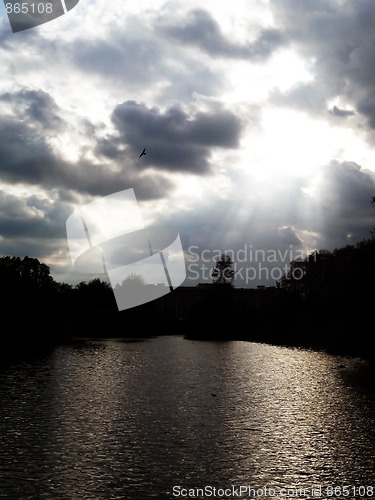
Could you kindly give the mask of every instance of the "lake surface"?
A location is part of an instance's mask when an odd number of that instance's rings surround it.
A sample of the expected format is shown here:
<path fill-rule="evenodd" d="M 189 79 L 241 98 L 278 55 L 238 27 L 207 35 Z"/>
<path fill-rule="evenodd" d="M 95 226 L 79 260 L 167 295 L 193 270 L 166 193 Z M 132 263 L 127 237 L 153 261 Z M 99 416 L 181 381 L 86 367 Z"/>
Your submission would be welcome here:
<path fill-rule="evenodd" d="M 0 369 L 0 498 L 21 500 L 36 496 L 38 487 L 40 499 L 124 500 L 188 498 L 194 498 L 195 488 L 216 487 L 217 491 L 206 489 L 206 498 L 239 498 L 239 489 L 231 492 L 227 488 L 250 487 L 258 490 L 271 487 L 271 498 L 294 498 L 292 489 L 288 494 L 283 488 L 304 488 L 295 498 L 332 497 L 331 486 L 367 489 L 343 490 L 347 498 L 369 498 L 375 495 L 375 395 L 371 367 L 364 360 L 247 342 L 202 342 L 188 340 L 178 336 L 167 336 L 137 341 L 79 341 L 8 363 Z M 254 498 L 242 492 L 242 498 Z"/>

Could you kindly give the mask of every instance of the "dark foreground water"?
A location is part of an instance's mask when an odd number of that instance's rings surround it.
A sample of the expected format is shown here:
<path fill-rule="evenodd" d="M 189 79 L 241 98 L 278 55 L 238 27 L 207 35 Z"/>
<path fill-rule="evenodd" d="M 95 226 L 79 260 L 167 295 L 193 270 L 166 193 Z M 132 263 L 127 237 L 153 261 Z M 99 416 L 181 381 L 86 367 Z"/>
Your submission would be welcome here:
<path fill-rule="evenodd" d="M 243 342 L 199 342 L 172 336 L 133 342 L 107 341 L 78 342 L 58 347 L 46 353 L 10 362 L 0 370 L 0 498 L 21 500 L 31 498 L 50 499 L 101 499 L 240 498 L 266 497 L 283 498 L 370 498 L 375 495 L 375 395 L 370 378 L 371 370 L 365 361 L 300 350 Z M 255 489 L 245 493 L 239 486 Z"/>

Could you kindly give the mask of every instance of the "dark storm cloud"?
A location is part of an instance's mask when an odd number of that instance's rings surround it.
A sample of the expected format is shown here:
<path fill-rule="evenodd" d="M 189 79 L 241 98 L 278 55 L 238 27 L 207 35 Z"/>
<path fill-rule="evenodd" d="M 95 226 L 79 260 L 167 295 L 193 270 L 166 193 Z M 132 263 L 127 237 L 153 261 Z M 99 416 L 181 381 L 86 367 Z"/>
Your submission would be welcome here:
<path fill-rule="evenodd" d="M 364 97 L 359 100 L 357 108 L 358 112 L 362 113 L 363 115 L 367 117 L 368 123 L 371 129 L 375 129 L 375 90 L 370 89 Z"/>
<path fill-rule="evenodd" d="M 38 185 L 45 189 L 58 188 L 95 195 L 104 195 L 132 187 L 136 190 L 139 199 L 154 199 L 164 196 L 173 185 L 170 181 L 159 174 L 149 175 L 141 174 L 132 168 L 130 159 L 124 156 L 124 163 L 117 165 L 116 169 L 111 168 L 105 164 L 98 164 L 82 159 L 74 163 L 62 159 L 59 155 L 48 143 L 44 135 L 35 130 L 34 123 L 30 120 L 26 123 L 16 118 L 4 117 L 0 121 L 0 159 L 0 180 L 7 183 Z"/>
<path fill-rule="evenodd" d="M 206 173 L 209 169 L 209 159 L 211 147 L 232 148 L 238 148 L 241 129 L 241 122 L 239 118 L 229 111 L 219 110 L 204 113 L 200 112 L 190 116 L 178 106 L 171 107 L 164 112 L 155 107 L 151 108 L 133 101 L 127 101 L 115 108 L 112 117 L 113 122 L 117 128 L 119 136 L 111 141 L 120 144 L 126 144 L 130 150 L 135 155 L 147 147 L 147 154 L 139 164 L 139 168 L 150 165 L 172 171 L 189 171 L 195 173 Z M 108 151 L 109 156 L 115 155 L 115 151 L 109 142 L 101 144 L 101 151 Z"/>
<path fill-rule="evenodd" d="M 0 122 L 0 134 L 1 138 L 0 147 L 0 156 L 2 159 L 0 166 L 0 173 L 1 179 L 10 182 L 24 182 L 33 184 L 37 184 L 43 182 L 50 182 L 52 177 L 57 174 L 58 178 L 54 182 L 59 182 L 64 165 L 55 156 L 52 150 L 48 145 L 43 137 L 38 134 L 27 124 L 17 119 L 9 118 L 3 118 Z"/>
<path fill-rule="evenodd" d="M 0 102 L 9 103 L 12 105 L 15 111 L 23 116 L 23 119 L 30 120 L 35 123 L 37 123 L 45 130 L 51 129 L 56 131 L 64 129 L 64 122 L 58 114 L 59 109 L 54 100 L 49 94 L 41 90 L 31 90 L 23 89 L 13 93 L 7 92 L 0 95 Z"/>
<path fill-rule="evenodd" d="M 124 154 L 118 147 L 117 142 L 104 137 L 98 138 L 95 150 L 96 154 L 114 160 L 118 159 Z"/>
<path fill-rule="evenodd" d="M 240 59 L 262 60 L 268 57 L 277 49 L 286 44 L 282 33 L 275 29 L 262 29 L 255 41 L 244 44 L 235 43 L 223 34 L 219 25 L 214 19 L 208 11 L 201 9 L 197 9 L 189 12 L 186 19 L 182 19 L 170 21 L 164 21 L 162 17 L 158 19 L 158 31 L 165 34 L 168 38 L 183 44 L 188 44 L 196 47 L 214 57 L 222 57 Z"/>
<path fill-rule="evenodd" d="M 25 236 L 21 233 L 16 237 L 3 239 L 1 243 L 0 252 L 0 256 L 14 256 L 23 258 L 26 256 L 33 258 L 37 258 L 40 262 L 45 263 L 50 259 L 51 255 L 60 253 L 63 248 L 65 252 L 66 242 L 66 238 L 56 238 L 47 240 L 40 238 L 33 238 L 29 236 Z M 51 274 L 56 280 L 56 274 L 52 271 L 58 270 L 59 266 L 51 266 Z M 59 278 L 57 281 L 61 281 Z"/>
<path fill-rule="evenodd" d="M 42 262 L 49 259 L 52 254 L 60 255 L 67 252 L 66 233 L 65 225 L 67 217 L 73 212 L 73 206 L 56 198 L 52 200 L 50 194 L 48 200 L 42 195 L 18 195 L 8 193 L 5 189 L 0 191 L 0 255 L 18 256 L 22 258 L 26 256 L 37 258 Z"/>
<path fill-rule="evenodd" d="M 43 238 L 50 239 L 65 237 L 65 222 L 71 211 L 71 207 L 67 204 L 57 199 L 54 201 L 47 199 L 41 195 L 32 195 L 19 197 L 2 190 L 0 192 L 0 233 L 1 237 L 6 239 L 19 237 L 28 238 Z"/>
<path fill-rule="evenodd" d="M 289 41 L 292 47 L 296 48 L 304 57 L 314 79 L 312 83 L 299 85 L 284 93 L 276 92 L 276 102 L 294 106 L 312 113 L 326 113 L 328 100 L 339 96 L 366 119 L 367 126 L 375 129 L 375 52 L 374 48 L 375 2 L 371 0 L 349 0 L 341 3 L 331 0 L 272 0 L 272 9 L 276 25 Z"/>
<path fill-rule="evenodd" d="M 307 221 L 310 230 L 319 234 L 319 248 L 326 248 L 330 250 L 334 248 L 352 244 L 370 237 L 370 232 L 375 225 L 375 212 L 371 206 L 371 200 L 375 192 L 375 173 L 362 169 L 356 162 L 345 161 L 341 162 L 333 161 L 329 165 L 320 168 L 317 177 L 313 182 L 318 182 L 315 186 L 316 192 L 313 196 L 310 217 Z"/>
<path fill-rule="evenodd" d="M 339 215 L 344 219 L 353 220 L 360 219 L 360 214 L 365 210 L 370 215 L 375 215 L 368 211 L 372 197 L 375 191 L 375 173 L 361 169 L 360 165 L 354 162 L 344 161 L 345 162 L 332 161 L 329 166 L 324 169 L 324 180 L 321 187 L 321 191 L 323 202 L 327 209 Z"/>

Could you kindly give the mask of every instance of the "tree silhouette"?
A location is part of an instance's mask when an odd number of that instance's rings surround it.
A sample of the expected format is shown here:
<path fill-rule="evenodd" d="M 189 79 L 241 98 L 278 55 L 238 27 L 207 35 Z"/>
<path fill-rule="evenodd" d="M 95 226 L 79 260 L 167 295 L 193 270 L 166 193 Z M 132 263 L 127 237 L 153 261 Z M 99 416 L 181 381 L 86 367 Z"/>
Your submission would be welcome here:
<path fill-rule="evenodd" d="M 26 256 L 22 259 L 18 257 L 3 256 L 0 260 L 0 270 L 2 277 L 2 284 L 12 288 L 17 288 L 19 283 L 22 283 L 24 287 L 27 284 L 29 288 L 40 289 L 50 287 L 54 287 L 55 283 L 53 279 L 50 275 L 50 269 L 47 265 L 40 263 L 38 259 Z"/>
<path fill-rule="evenodd" d="M 131 273 L 130 275 L 126 276 L 126 278 L 122 281 L 121 285 L 116 285 L 116 288 L 120 286 L 130 287 L 135 288 L 141 288 L 145 286 L 146 282 L 142 274 Z"/>
<path fill-rule="evenodd" d="M 213 269 L 211 274 L 214 284 L 228 284 L 232 286 L 235 273 L 236 272 L 232 269 L 233 263 L 230 257 L 226 254 L 222 254 L 220 258 L 217 258 L 216 263 Z"/>

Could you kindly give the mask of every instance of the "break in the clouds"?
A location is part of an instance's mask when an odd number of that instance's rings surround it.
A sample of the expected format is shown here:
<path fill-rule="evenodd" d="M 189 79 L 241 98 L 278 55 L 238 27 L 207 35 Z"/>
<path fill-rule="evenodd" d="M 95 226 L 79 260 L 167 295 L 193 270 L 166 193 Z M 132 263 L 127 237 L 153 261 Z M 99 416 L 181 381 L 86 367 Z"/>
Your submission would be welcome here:
<path fill-rule="evenodd" d="M 192 245 L 201 249 L 241 249 L 246 244 L 265 249 L 331 249 L 356 242 L 370 235 L 375 214 L 370 202 L 374 192 L 375 89 L 374 38 L 375 5 L 372 0 L 245 0 L 231 4 L 209 0 L 203 6 L 196 1 L 167 3 L 157 0 L 109 5 L 95 0 L 88 5 L 82 2 L 68 14 L 35 29 L 13 34 L 6 18 L 0 21 L 0 57 L 2 68 L 0 87 L 0 253 L 43 258 L 57 278 L 75 282 L 66 244 L 65 220 L 78 205 L 124 189 L 133 188 L 145 220 L 176 227 L 181 236 L 185 251 Z M 138 158 L 144 147 L 147 155 Z"/>

